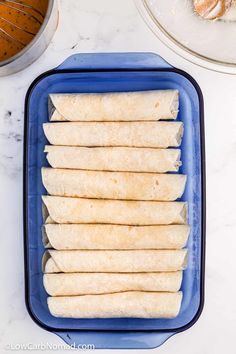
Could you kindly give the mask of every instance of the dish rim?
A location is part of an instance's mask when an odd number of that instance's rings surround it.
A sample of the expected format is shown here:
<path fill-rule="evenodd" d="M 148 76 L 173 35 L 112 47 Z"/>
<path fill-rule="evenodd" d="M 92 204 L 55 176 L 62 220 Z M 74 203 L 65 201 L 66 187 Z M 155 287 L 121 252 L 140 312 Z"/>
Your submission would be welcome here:
<path fill-rule="evenodd" d="M 206 186 L 205 163 L 205 144 L 204 121 L 204 101 L 202 92 L 198 84 L 193 77 L 184 71 L 173 67 L 169 68 L 143 68 L 139 69 L 135 68 L 97 69 L 98 68 L 84 69 L 53 69 L 45 72 L 40 75 L 32 82 L 27 91 L 25 96 L 24 113 L 23 168 L 23 220 L 24 264 L 25 302 L 28 313 L 34 322 L 42 328 L 50 332 L 100 332 L 104 333 L 109 332 L 124 332 L 129 333 L 134 332 L 146 333 L 150 332 L 161 333 L 176 333 L 184 331 L 188 329 L 196 323 L 202 312 L 204 305 L 205 270 L 206 227 Z M 28 121 L 29 114 L 28 110 L 30 97 L 34 89 L 40 81 L 51 75 L 66 73 L 80 73 L 135 72 L 151 72 L 172 72 L 184 76 L 187 80 L 191 82 L 195 89 L 199 100 L 200 141 L 201 149 L 200 153 L 201 157 L 201 189 L 202 193 L 201 204 L 201 257 L 200 264 L 201 268 L 200 281 L 200 300 L 198 309 L 191 321 L 178 328 L 164 329 L 166 330 L 158 329 L 155 330 L 149 329 L 130 330 L 88 329 L 55 328 L 45 324 L 37 318 L 31 308 L 29 297 L 28 268 L 29 269 L 28 235 L 28 195 L 27 191 L 28 181 L 27 173 L 28 157 Z"/>

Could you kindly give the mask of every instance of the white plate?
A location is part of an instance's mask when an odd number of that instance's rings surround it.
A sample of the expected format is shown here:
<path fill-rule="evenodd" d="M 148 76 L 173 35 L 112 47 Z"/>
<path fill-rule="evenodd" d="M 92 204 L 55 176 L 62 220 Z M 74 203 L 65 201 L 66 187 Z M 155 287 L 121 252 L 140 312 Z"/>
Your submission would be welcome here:
<path fill-rule="evenodd" d="M 212 70 L 236 74 L 236 6 L 233 6 L 229 12 L 222 19 L 213 21 L 204 20 L 194 13 L 192 0 L 134 0 L 141 14 L 155 34 L 169 47 L 184 58 L 194 63 Z"/>

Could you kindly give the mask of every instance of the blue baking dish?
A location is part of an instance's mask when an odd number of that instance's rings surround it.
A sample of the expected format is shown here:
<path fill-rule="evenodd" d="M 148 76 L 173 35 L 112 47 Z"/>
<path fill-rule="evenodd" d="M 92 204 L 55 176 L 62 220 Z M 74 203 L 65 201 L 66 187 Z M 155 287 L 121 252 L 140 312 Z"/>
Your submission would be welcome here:
<path fill-rule="evenodd" d="M 203 309 L 204 284 L 205 224 L 205 172 L 203 106 L 203 98 L 199 87 L 193 78 L 186 73 L 171 66 L 155 53 L 102 53 L 100 54 L 78 54 L 70 57 L 58 67 L 41 75 L 33 81 L 27 93 L 25 103 L 24 160 L 24 236 L 25 258 L 25 285 L 26 303 L 29 314 L 38 325 L 60 336 L 66 343 L 77 346 L 88 343 L 92 344 L 97 348 L 152 348 L 160 345 L 175 333 L 185 330 L 195 323 Z M 96 319 L 77 319 L 55 318 L 49 312 L 46 301 L 47 295 L 43 286 L 43 277 L 41 265 L 44 248 L 42 243 L 41 228 L 43 221 L 41 195 L 47 193 L 42 185 L 40 168 L 47 165 L 43 147 L 47 142 L 43 133 L 42 124 L 48 120 L 47 103 L 49 93 L 132 91 L 153 89 L 178 89 L 180 94 L 180 110 L 177 119 L 184 122 L 185 131 L 181 147 L 183 164 L 180 172 L 188 175 L 185 193 L 181 199 L 189 202 L 189 222 L 191 226 L 191 232 L 188 243 L 189 255 L 188 266 L 184 273 L 182 286 L 183 298 L 180 314 L 174 319 L 142 319 L 134 318 Z"/>

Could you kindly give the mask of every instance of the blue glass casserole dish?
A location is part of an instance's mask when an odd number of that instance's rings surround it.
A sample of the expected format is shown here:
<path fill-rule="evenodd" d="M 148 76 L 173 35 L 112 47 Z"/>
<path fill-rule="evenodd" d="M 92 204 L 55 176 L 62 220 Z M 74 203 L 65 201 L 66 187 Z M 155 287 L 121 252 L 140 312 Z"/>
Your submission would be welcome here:
<path fill-rule="evenodd" d="M 27 92 L 25 102 L 24 151 L 24 236 L 25 258 L 25 287 L 26 303 L 28 311 L 34 321 L 43 328 L 58 335 L 68 344 L 78 346 L 82 343 L 91 343 L 97 348 L 151 348 L 159 346 L 173 334 L 185 330 L 195 323 L 201 313 L 203 307 L 204 293 L 205 226 L 205 168 L 204 145 L 203 99 L 201 91 L 195 80 L 186 73 L 171 66 L 156 54 L 148 53 L 110 53 L 105 54 L 78 54 L 70 57 L 56 69 L 46 72 L 34 80 Z M 47 295 L 43 285 L 43 276 L 41 267 L 44 250 L 42 242 L 41 227 L 43 223 L 41 195 L 46 193 L 41 180 L 41 166 L 48 166 L 43 150 L 47 141 L 43 133 L 42 124 L 48 121 L 47 103 L 49 93 L 102 92 L 151 90 L 153 89 L 178 89 L 180 96 L 180 109 L 177 120 L 184 122 L 184 135 L 181 146 L 181 154 L 182 166 L 179 172 L 187 175 L 187 183 L 185 192 L 181 199 L 188 202 L 191 231 L 187 246 L 189 251 L 188 267 L 184 272 L 182 285 L 183 299 L 179 315 L 173 319 L 148 319 L 128 318 L 100 319 L 70 319 L 53 317 L 49 312 L 47 305 Z"/>

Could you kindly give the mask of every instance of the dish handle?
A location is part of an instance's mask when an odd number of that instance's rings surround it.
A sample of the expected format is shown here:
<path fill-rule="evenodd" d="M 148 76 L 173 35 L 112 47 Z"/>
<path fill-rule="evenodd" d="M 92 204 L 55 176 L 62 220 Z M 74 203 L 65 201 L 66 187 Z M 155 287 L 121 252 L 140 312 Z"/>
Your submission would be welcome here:
<path fill-rule="evenodd" d="M 55 332 L 58 336 L 62 338 L 71 348 L 86 349 L 149 349 L 158 347 L 175 333 L 169 332 L 165 332 L 161 333 L 155 332 L 139 331 L 135 332 L 129 331 L 79 331 L 77 332 Z"/>
<path fill-rule="evenodd" d="M 168 63 L 161 57 L 155 53 L 147 52 L 148 53 L 140 52 L 128 52 L 126 53 L 95 53 L 75 54 L 69 57 L 55 69 L 60 70 L 96 70 L 129 69 L 135 69 L 139 70 L 144 69 L 168 69 L 173 67 Z"/>

